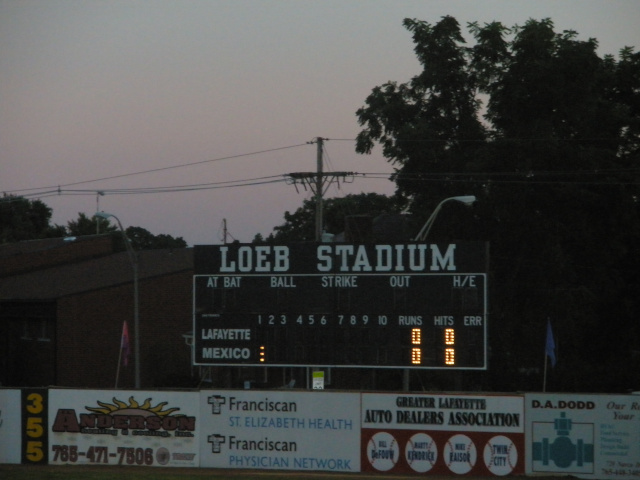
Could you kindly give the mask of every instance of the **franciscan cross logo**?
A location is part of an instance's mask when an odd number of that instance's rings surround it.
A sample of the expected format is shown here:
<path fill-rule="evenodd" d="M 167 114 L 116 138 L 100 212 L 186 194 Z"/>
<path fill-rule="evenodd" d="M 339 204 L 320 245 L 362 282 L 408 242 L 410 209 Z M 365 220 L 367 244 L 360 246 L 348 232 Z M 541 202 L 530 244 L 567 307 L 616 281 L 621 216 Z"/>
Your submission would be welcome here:
<path fill-rule="evenodd" d="M 218 395 L 213 395 L 209 397 L 208 398 L 208 403 L 212 405 L 212 414 L 216 414 L 216 415 L 221 413 L 221 408 L 226 402 L 226 397 Z"/>
<path fill-rule="evenodd" d="M 212 434 L 207 437 L 208 443 L 212 443 L 212 453 L 220 453 L 221 451 L 221 445 L 225 443 L 226 441 L 226 437 L 222 435 L 216 434 Z"/>

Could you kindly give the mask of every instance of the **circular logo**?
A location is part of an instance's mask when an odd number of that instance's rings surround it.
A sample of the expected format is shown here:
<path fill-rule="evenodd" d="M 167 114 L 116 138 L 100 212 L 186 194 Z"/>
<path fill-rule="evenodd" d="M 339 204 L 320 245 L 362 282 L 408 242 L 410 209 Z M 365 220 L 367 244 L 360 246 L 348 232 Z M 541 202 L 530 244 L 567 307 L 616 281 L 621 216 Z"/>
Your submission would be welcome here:
<path fill-rule="evenodd" d="M 484 447 L 483 457 L 486 466 L 494 475 L 501 476 L 510 474 L 514 469 L 518 460 L 518 454 L 517 449 L 512 440 L 504 436 L 499 435 L 491 438 Z"/>
<path fill-rule="evenodd" d="M 407 443 L 405 449 L 405 458 L 410 467 L 416 472 L 423 473 L 429 471 L 434 465 L 437 459 L 437 446 L 432 438 L 428 435 L 424 433 L 417 433 L 410 438 Z"/>
<path fill-rule="evenodd" d="M 369 441 L 367 447 L 367 456 L 370 463 L 377 471 L 387 471 L 393 468 L 397 463 L 399 456 L 399 449 L 396 439 L 389 432 L 376 432 Z"/>
<path fill-rule="evenodd" d="M 160 447 L 156 452 L 156 461 L 161 465 L 165 465 L 169 463 L 170 457 L 170 453 L 168 449 L 164 447 Z"/>
<path fill-rule="evenodd" d="M 453 473 L 460 474 L 467 474 L 474 466 L 477 459 L 477 451 L 474 442 L 467 436 L 460 433 L 449 438 L 444 447 L 444 459 L 447 466 Z"/>

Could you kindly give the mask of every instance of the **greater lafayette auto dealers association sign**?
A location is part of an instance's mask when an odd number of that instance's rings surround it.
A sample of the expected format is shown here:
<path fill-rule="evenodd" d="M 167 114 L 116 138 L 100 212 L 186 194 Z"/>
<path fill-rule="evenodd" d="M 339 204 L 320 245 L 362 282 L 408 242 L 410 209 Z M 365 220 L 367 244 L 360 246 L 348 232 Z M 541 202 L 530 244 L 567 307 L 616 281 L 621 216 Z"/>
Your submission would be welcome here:
<path fill-rule="evenodd" d="M 520 474 L 524 473 L 524 429 L 523 398 L 518 396 L 425 395 L 395 394 L 363 394 L 362 409 L 362 470 L 371 472 L 457 474 L 497 475 Z"/>

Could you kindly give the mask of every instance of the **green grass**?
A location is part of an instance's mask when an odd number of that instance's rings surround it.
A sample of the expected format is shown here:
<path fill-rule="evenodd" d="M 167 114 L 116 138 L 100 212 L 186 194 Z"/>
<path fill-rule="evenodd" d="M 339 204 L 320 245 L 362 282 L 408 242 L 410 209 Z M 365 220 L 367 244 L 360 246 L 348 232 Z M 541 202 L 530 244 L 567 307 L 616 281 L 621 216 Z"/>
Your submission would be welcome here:
<path fill-rule="evenodd" d="M 397 480 L 410 479 L 416 479 L 418 475 L 410 476 L 366 474 L 361 473 L 345 474 L 335 474 L 323 472 L 309 472 L 305 473 L 285 471 L 257 470 L 253 471 L 243 470 L 224 470 L 197 468 L 168 468 L 108 466 L 104 467 L 88 466 L 42 466 L 20 465 L 0 465 L 0 479 L 5 480 L 149 480 L 178 480 L 193 479 L 222 480 L 231 478 L 235 480 L 249 480 L 260 478 L 267 480 L 274 480 L 284 478 L 288 480 L 328 480 L 351 479 L 355 480 L 374 479 L 378 480 L 387 479 Z M 437 480 L 436 476 L 431 476 L 431 480 Z M 472 480 L 468 476 L 465 480 Z"/>
<path fill-rule="evenodd" d="M 257 476 L 276 479 L 285 476 L 291 480 L 299 478 L 310 478 L 302 476 L 298 477 L 283 473 L 273 472 L 269 475 L 260 473 L 243 471 L 233 472 L 225 470 L 218 471 L 210 469 L 160 468 L 131 467 L 59 466 L 44 466 L 0 465 L 0 479 L 5 480 L 112 480 L 183 480 L 193 478 L 205 478 L 209 480 L 219 480 L 231 478 L 235 480 L 244 480 L 255 479 Z"/>
<path fill-rule="evenodd" d="M 424 478 L 424 474 L 406 475 L 366 473 L 351 473 L 307 472 L 263 470 L 230 470 L 195 468 L 169 468 L 108 466 L 102 467 L 81 465 L 67 466 L 47 466 L 13 465 L 0 464 L 0 479 L 5 480 L 149 480 L 183 480 L 190 479 L 223 480 L 227 479 L 240 480 L 254 480 L 258 478 L 266 480 L 284 479 L 289 480 L 339 480 L 343 479 L 352 480 L 413 480 Z M 460 476 L 453 475 L 429 475 L 429 480 L 454 480 Z M 465 480 L 494 480 L 501 477 L 474 477 L 464 476 Z M 514 476 L 507 476 L 508 480 L 529 480 L 536 477 Z M 566 480 L 567 476 L 545 476 L 543 480 Z"/>
<path fill-rule="evenodd" d="M 234 472 L 225 470 L 172 468 L 119 467 L 115 466 L 106 467 L 84 466 L 44 466 L 0 465 L 0 479 L 5 480 L 132 480 L 183 480 L 193 478 L 197 479 L 218 480 L 232 478 L 236 480 L 245 480 L 254 479 L 258 476 L 275 479 L 285 476 L 291 480 L 310 478 L 303 476 L 299 477 L 281 472 L 262 473 L 242 471 Z"/>

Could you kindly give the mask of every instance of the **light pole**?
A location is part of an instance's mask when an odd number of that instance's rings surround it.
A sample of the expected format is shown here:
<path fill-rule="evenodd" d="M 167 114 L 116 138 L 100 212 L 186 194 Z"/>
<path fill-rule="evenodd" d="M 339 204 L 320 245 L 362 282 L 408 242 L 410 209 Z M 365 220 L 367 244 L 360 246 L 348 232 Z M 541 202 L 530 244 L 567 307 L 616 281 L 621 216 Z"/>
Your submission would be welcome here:
<path fill-rule="evenodd" d="M 123 236 L 125 245 L 132 265 L 133 271 L 134 297 L 134 361 L 135 383 L 135 388 L 140 389 L 140 374 L 139 319 L 139 303 L 138 280 L 138 259 L 129 239 L 126 235 L 125 231 L 118 217 L 112 214 L 104 212 L 97 212 L 94 216 L 101 218 L 107 219 L 111 217 L 115 219 Z"/>
<path fill-rule="evenodd" d="M 476 197 L 473 195 L 466 195 L 464 196 L 455 196 L 446 198 L 439 203 L 414 239 L 414 241 L 425 241 L 436 218 L 442 207 L 446 202 L 453 201 L 457 201 L 467 205 L 471 205 L 476 201 Z M 403 378 L 403 387 L 404 391 L 409 391 L 410 381 L 410 370 L 405 368 Z"/>
<path fill-rule="evenodd" d="M 424 241 L 427 237 L 436 217 L 445 203 L 451 201 L 457 201 L 465 204 L 466 205 L 471 205 L 476 201 L 476 197 L 473 195 L 467 195 L 465 196 L 456 196 L 447 198 L 441 201 L 434 210 L 431 215 L 425 223 L 420 231 L 417 235 L 414 240 L 417 241 Z"/>

